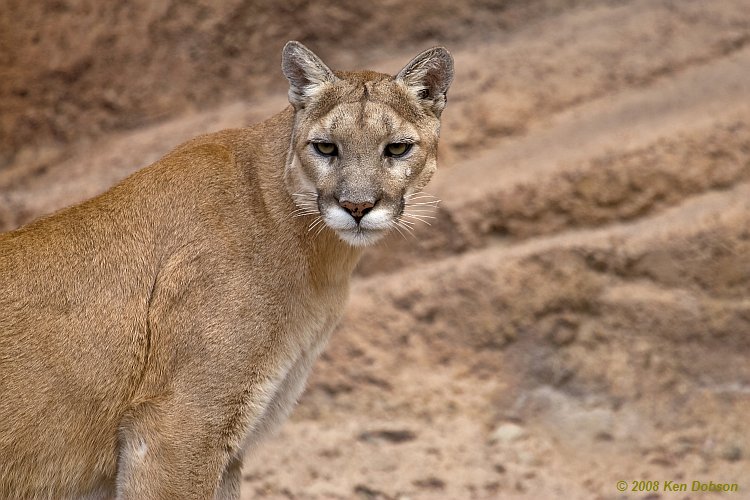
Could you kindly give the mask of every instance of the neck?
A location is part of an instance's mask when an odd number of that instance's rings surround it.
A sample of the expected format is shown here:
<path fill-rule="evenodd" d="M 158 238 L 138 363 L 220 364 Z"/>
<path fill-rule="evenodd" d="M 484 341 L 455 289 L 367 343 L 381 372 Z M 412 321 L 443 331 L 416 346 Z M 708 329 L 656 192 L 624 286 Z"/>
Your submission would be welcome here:
<path fill-rule="evenodd" d="M 309 261 L 311 276 L 316 287 L 347 284 L 362 253 L 362 249 L 353 247 L 347 243 L 343 242 L 332 230 L 326 227 L 316 236 L 309 236 L 309 253 L 310 257 Z M 307 225 L 303 230 L 307 233 Z"/>

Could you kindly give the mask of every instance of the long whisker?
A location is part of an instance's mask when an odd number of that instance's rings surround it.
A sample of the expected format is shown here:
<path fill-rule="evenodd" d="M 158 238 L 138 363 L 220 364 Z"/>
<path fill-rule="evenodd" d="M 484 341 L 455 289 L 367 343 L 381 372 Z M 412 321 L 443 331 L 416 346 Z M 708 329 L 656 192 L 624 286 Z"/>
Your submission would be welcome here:
<path fill-rule="evenodd" d="M 324 222 L 322 216 L 319 216 L 314 219 L 314 220 L 308 227 L 308 232 L 312 231 L 314 228 Z"/>
<path fill-rule="evenodd" d="M 311 211 L 315 210 L 315 208 L 311 206 L 298 206 L 298 208 L 292 211 L 292 214 L 300 213 L 301 212 Z"/>
<path fill-rule="evenodd" d="M 398 227 L 399 226 L 407 232 L 410 236 L 415 237 L 414 233 L 412 229 L 412 228 L 405 224 L 405 221 L 401 219 L 400 218 L 397 222 Z"/>
<path fill-rule="evenodd" d="M 404 198 L 409 200 L 418 199 L 424 199 L 429 198 L 435 200 L 439 200 L 438 198 L 434 196 L 424 192 L 419 192 L 408 195 L 405 195 Z"/>
<path fill-rule="evenodd" d="M 426 215 L 418 213 L 407 212 L 405 211 L 403 215 L 408 216 L 419 219 L 436 219 L 436 217 L 431 215 Z"/>
<path fill-rule="evenodd" d="M 317 211 L 317 207 L 302 205 L 292 211 L 292 214 L 309 211 Z"/>
<path fill-rule="evenodd" d="M 398 223 L 392 223 L 391 226 L 392 227 L 406 240 L 407 240 L 407 238 L 406 236 L 400 228 Z"/>
<path fill-rule="evenodd" d="M 326 227 L 326 224 L 321 224 L 318 229 L 314 235 L 315 238 L 317 238 L 322 232 Z"/>
<path fill-rule="evenodd" d="M 431 226 L 432 224 L 426 221 L 419 221 L 422 222 L 428 226 Z"/>
<path fill-rule="evenodd" d="M 433 207 L 437 206 L 440 202 L 439 200 L 434 200 L 436 201 L 424 202 L 408 202 L 404 204 L 407 206 L 433 206 Z"/>
<path fill-rule="evenodd" d="M 429 219 L 433 219 L 436 218 L 429 215 L 419 215 L 409 214 L 405 213 L 403 216 L 415 221 L 423 222 L 429 226 L 430 225 Z"/>
<path fill-rule="evenodd" d="M 293 218 L 320 215 L 319 208 L 317 202 L 318 196 L 317 192 L 307 191 L 306 192 L 292 193 L 293 200 L 296 207 L 289 216 Z M 315 219 L 312 223 L 316 223 Z"/>
<path fill-rule="evenodd" d="M 413 208 L 406 206 L 403 212 L 405 213 L 426 214 L 432 215 L 437 213 L 437 209 L 417 208 Z"/>

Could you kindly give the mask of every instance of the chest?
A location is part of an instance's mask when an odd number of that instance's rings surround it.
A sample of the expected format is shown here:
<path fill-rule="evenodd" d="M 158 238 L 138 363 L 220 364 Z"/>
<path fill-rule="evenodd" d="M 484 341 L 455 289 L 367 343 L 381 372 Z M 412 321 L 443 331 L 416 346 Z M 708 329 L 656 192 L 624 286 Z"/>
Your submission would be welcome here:
<path fill-rule="evenodd" d="M 248 431 L 242 445 L 244 449 L 252 448 L 256 443 L 273 434 L 289 416 L 296 405 L 305 388 L 306 384 L 315 362 L 326 346 L 332 332 L 341 316 L 341 312 L 330 312 L 326 314 L 319 313 L 318 321 L 310 322 L 304 327 L 306 331 L 298 337 L 306 339 L 305 343 L 297 350 L 295 355 L 287 360 L 287 368 L 279 373 L 268 389 L 272 394 L 259 420 Z"/>

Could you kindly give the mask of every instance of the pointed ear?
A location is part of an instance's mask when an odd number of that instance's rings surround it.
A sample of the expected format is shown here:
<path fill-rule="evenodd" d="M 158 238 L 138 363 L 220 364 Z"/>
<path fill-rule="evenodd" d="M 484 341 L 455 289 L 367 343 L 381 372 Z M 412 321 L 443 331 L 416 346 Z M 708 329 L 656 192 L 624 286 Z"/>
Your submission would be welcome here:
<path fill-rule="evenodd" d="M 408 63 L 396 76 L 396 80 L 404 83 L 412 94 L 438 117 L 444 108 L 447 100 L 447 92 L 454 76 L 453 59 L 448 50 L 442 47 L 435 47 L 422 52 Z"/>
<path fill-rule="evenodd" d="M 304 108 L 307 101 L 319 90 L 322 85 L 336 81 L 334 74 L 322 61 L 318 56 L 302 44 L 296 41 L 289 41 L 284 47 L 282 53 L 282 71 L 290 83 L 288 95 L 290 103 L 297 109 Z"/>

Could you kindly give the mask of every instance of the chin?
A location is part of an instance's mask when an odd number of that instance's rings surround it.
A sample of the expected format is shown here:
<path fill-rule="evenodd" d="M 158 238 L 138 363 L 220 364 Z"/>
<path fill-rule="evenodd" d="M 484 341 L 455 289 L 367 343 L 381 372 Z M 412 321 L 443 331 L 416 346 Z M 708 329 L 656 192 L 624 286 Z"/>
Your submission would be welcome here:
<path fill-rule="evenodd" d="M 345 242 L 354 247 L 365 247 L 373 245 L 383 238 L 387 231 L 383 230 L 377 230 L 357 228 L 356 229 L 342 230 L 335 230 L 336 234 Z"/>

